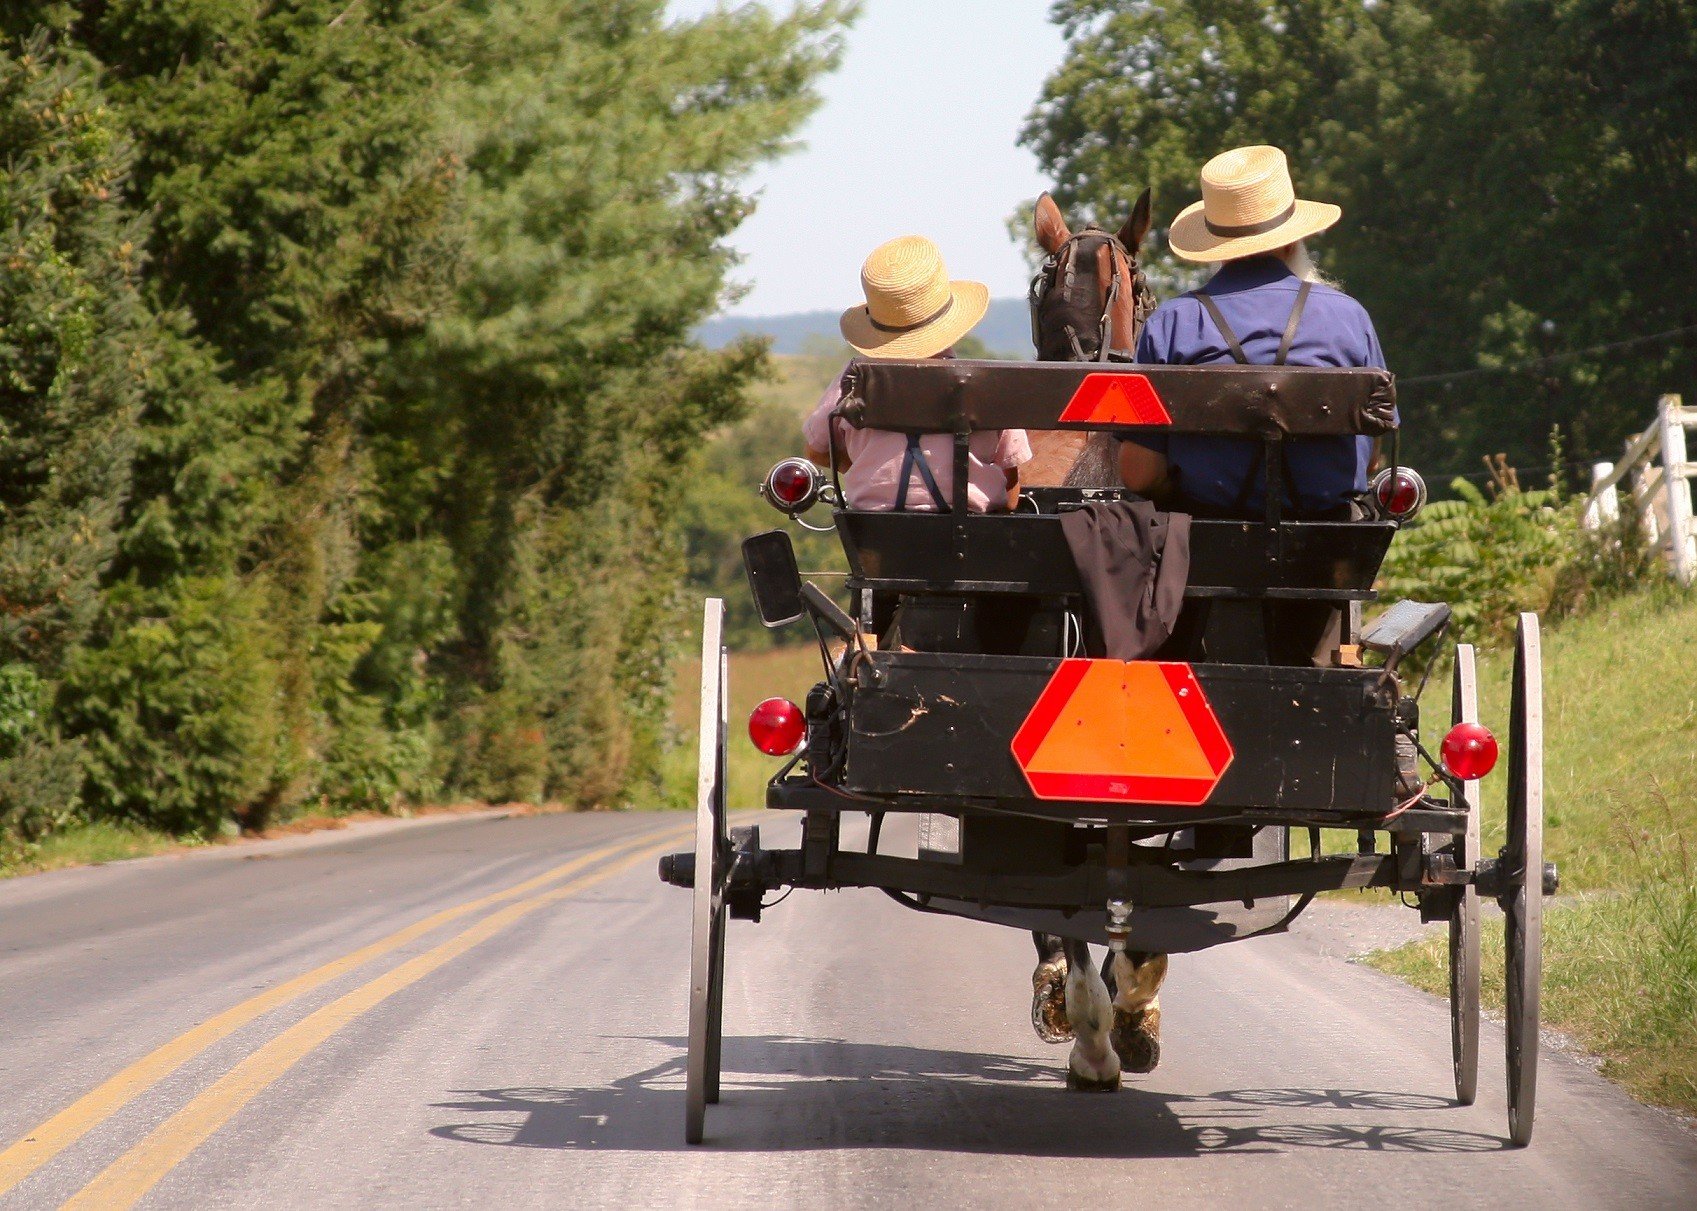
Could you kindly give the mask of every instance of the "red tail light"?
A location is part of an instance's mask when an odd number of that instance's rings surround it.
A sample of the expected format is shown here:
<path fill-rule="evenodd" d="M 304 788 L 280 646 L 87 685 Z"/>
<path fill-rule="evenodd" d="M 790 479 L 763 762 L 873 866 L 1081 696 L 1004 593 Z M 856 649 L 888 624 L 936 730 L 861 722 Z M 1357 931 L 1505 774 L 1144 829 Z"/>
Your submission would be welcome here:
<path fill-rule="evenodd" d="M 1441 757 L 1445 768 L 1453 775 L 1467 781 L 1478 780 L 1492 771 L 1498 758 L 1498 743 L 1490 731 L 1479 723 L 1464 722 L 1451 729 L 1441 743 Z"/>
<path fill-rule="evenodd" d="M 769 756 L 784 756 L 794 753 L 801 745 L 806 735 L 806 721 L 802 708 L 783 698 L 774 697 L 764 700 L 755 707 L 749 716 L 748 725 L 750 739 L 756 748 Z"/>
<path fill-rule="evenodd" d="M 1428 500 L 1427 488 L 1422 477 L 1410 468 L 1396 467 L 1381 472 L 1373 481 L 1371 491 L 1380 508 L 1390 517 L 1400 520 L 1408 520 L 1418 513 Z"/>
<path fill-rule="evenodd" d="M 762 495 L 775 507 L 787 513 L 801 512 L 813 504 L 821 488 L 822 474 L 814 464 L 803 458 L 788 458 L 775 465 L 768 474 L 762 486 Z"/>

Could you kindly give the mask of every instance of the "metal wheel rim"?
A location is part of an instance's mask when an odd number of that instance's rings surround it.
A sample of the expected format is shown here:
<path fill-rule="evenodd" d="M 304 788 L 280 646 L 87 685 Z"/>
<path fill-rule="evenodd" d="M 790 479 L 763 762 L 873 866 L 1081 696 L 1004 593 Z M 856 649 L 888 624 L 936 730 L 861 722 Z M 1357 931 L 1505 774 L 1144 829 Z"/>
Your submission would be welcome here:
<path fill-rule="evenodd" d="M 1504 858 L 1510 869 L 1520 872 L 1502 896 L 1505 934 L 1505 1036 L 1510 1136 L 1516 1146 L 1526 1146 L 1533 1133 L 1538 1059 L 1542 955 L 1543 716 L 1540 637 L 1537 615 L 1522 613 L 1518 627 L 1511 710 L 1507 835 Z"/>
<path fill-rule="evenodd" d="M 725 793 L 728 705 L 723 630 L 724 605 L 721 599 L 707 599 L 704 609 L 694 879 L 693 897 L 688 1044 L 686 1063 L 686 1142 L 698 1145 L 704 1138 L 706 1105 L 718 1100 L 719 1027 L 722 998 L 725 915 L 721 884 L 723 860 L 728 846 Z"/>
<path fill-rule="evenodd" d="M 1449 920 L 1449 964 L 1452 1055 L 1457 1103 L 1470 1106 L 1475 1101 L 1477 1088 L 1481 969 L 1479 902 L 1476 888 L 1471 883 L 1461 888 Z M 1451 725 L 1478 721 L 1476 654 L 1472 644 L 1457 644 L 1453 677 Z M 1476 780 L 1464 783 L 1468 820 L 1466 834 L 1459 839 L 1458 865 L 1469 870 L 1476 868 L 1480 851 L 1480 783 Z"/>

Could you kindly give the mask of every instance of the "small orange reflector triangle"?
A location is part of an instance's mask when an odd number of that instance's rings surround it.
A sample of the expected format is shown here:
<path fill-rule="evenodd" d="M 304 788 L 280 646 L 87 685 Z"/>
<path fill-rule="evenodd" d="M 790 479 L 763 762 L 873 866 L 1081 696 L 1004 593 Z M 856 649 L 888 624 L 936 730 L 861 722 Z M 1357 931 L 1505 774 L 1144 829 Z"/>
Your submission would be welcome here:
<path fill-rule="evenodd" d="M 1011 749 L 1036 798 L 1194 806 L 1207 801 L 1232 759 L 1233 751 L 1189 663 L 1074 659 L 1062 661 L 1012 741 Z"/>
<path fill-rule="evenodd" d="M 1155 426 L 1171 425 L 1172 418 L 1146 376 L 1139 374 L 1094 372 L 1087 374 L 1058 418 L 1059 422 L 1086 423 L 1102 425 Z"/>

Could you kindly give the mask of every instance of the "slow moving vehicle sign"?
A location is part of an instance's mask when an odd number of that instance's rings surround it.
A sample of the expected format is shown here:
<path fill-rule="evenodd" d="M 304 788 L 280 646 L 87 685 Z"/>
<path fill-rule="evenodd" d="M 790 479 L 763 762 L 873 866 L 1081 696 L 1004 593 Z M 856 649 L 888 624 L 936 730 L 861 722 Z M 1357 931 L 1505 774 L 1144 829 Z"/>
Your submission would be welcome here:
<path fill-rule="evenodd" d="M 1034 794 L 1038 799 L 1144 803 L 1195 806 L 1207 801 L 1233 757 L 1232 748 L 1189 663 L 1072 659 L 1061 662 L 1012 741 L 1011 750 Z"/>

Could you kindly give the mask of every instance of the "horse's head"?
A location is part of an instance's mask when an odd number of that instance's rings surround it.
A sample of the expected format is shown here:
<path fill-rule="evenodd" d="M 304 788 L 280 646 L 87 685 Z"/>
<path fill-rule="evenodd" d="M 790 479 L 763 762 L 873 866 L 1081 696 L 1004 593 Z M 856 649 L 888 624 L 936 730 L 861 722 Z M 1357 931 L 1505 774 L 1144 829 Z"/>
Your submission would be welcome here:
<path fill-rule="evenodd" d="M 1114 235 L 1092 224 L 1074 235 L 1050 195 L 1040 197 L 1034 210 L 1034 235 L 1048 257 L 1031 284 L 1030 301 L 1033 339 L 1040 361 L 1131 360 L 1145 320 L 1155 307 L 1155 299 L 1136 258 L 1150 224 L 1151 192 L 1145 189 L 1123 227 Z M 1035 458 L 1021 470 L 1022 483 L 1032 486 L 1056 485 L 1102 487 L 1119 484 L 1112 444 L 1104 434 L 1037 430 L 1029 434 Z"/>
<path fill-rule="evenodd" d="M 1031 284 L 1030 301 L 1033 337 L 1039 361 L 1130 360 L 1147 314 L 1153 310 L 1156 302 L 1136 258 L 1150 224 L 1151 192 L 1145 189 L 1119 232 L 1112 234 L 1092 224 L 1074 235 L 1053 199 L 1045 192 L 1036 203 L 1033 222 L 1037 242 L 1048 256 Z"/>

